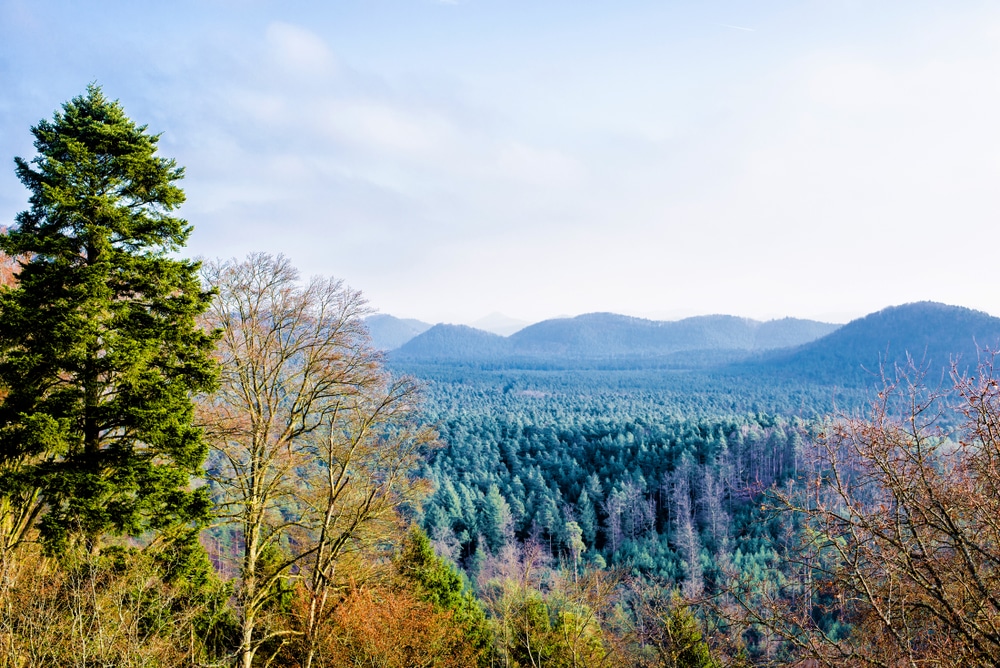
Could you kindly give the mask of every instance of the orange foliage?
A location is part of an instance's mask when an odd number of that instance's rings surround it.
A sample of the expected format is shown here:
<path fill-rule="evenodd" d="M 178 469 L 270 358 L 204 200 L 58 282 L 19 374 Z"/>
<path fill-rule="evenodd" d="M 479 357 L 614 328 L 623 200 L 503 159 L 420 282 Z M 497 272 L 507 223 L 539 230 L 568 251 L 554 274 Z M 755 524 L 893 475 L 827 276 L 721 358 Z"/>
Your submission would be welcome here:
<path fill-rule="evenodd" d="M 11 287 L 15 285 L 17 281 L 16 275 L 20 269 L 18 257 L 13 257 L 0 251 L 0 287 Z M 6 235 L 8 231 L 8 227 L 0 226 L 0 235 Z M 20 259 L 26 259 L 23 255 Z"/>
<path fill-rule="evenodd" d="M 329 668 L 353 666 L 369 666 L 380 668 L 462 668 L 476 665 L 476 650 L 465 641 L 461 627 L 454 623 L 451 612 L 436 612 L 432 605 L 419 601 L 407 592 L 382 587 L 354 588 L 334 611 L 320 639 L 320 649 L 317 664 Z"/>
<path fill-rule="evenodd" d="M 16 260 L 5 254 L 0 253 L 0 286 L 8 287 L 13 286 L 16 282 L 16 274 L 19 268 Z"/>

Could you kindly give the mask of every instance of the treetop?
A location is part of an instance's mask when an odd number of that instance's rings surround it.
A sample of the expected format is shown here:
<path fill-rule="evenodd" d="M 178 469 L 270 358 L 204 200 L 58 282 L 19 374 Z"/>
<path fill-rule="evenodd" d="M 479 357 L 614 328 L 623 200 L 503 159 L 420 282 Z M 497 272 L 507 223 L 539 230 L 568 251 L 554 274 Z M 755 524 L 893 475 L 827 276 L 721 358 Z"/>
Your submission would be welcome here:
<path fill-rule="evenodd" d="M 174 183 L 183 177 L 183 171 L 174 160 L 156 156 L 159 135 L 147 133 L 147 125 L 138 125 L 127 117 L 121 103 L 106 97 L 99 85 L 90 84 L 85 94 L 64 103 L 51 120 L 43 120 L 31 129 L 38 154 L 29 161 L 19 157 L 15 158 L 17 176 L 31 192 L 30 209 L 17 215 L 17 227 L 3 244 L 11 255 L 28 251 L 45 254 L 47 249 L 21 247 L 30 244 L 24 236 L 68 235 L 93 242 L 99 237 L 130 250 L 151 246 L 172 252 L 185 244 L 191 228 L 184 220 L 167 215 L 185 201 L 184 192 Z"/>

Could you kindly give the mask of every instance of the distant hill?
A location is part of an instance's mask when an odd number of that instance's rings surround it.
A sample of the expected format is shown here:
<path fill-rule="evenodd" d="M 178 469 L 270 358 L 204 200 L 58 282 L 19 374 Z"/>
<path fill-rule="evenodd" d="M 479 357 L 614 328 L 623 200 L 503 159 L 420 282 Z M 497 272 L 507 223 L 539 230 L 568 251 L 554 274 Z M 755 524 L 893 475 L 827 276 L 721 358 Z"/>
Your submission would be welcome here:
<path fill-rule="evenodd" d="M 498 335 L 464 325 L 438 324 L 412 339 L 391 354 L 394 359 L 437 361 L 489 360 L 504 356 L 509 349 L 508 340 Z"/>
<path fill-rule="evenodd" d="M 799 345 L 833 331 L 838 325 L 790 318 L 763 323 L 745 318 L 720 315 L 695 317 L 677 321 L 655 321 L 608 313 L 594 313 L 571 318 L 552 319 L 531 325 L 505 338 L 469 327 L 439 325 L 416 337 L 394 353 L 393 358 L 431 362 L 449 360 L 589 360 L 671 358 L 676 362 L 680 353 L 738 351 L 744 355 L 785 345 Z M 717 359 L 731 360 L 733 355 L 718 356 L 692 355 L 693 365 L 700 366 Z"/>
<path fill-rule="evenodd" d="M 930 375 L 939 377 L 941 370 L 948 367 L 953 359 L 960 357 L 962 366 L 974 366 L 980 351 L 985 347 L 996 349 L 1000 344 L 1000 319 L 980 311 L 932 302 L 918 302 L 884 309 L 853 321 L 823 337 L 793 349 L 776 351 L 754 360 L 735 364 L 732 369 L 741 373 L 778 375 L 828 383 L 853 384 L 869 384 L 875 380 L 881 363 L 890 368 L 895 364 L 905 364 L 908 353 L 919 366 L 926 366 Z"/>
<path fill-rule="evenodd" d="M 760 323 L 754 331 L 754 350 L 765 350 L 797 346 L 818 339 L 831 333 L 842 326 L 823 322 L 792 318 L 785 318 Z"/>
<path fill-rule="evenodd" d="M 469 324 L 473 327 L 503 336 L 508 336 L 522 329 L 530 324 L 529 322 L 509 317 L 501 313 L 495 312 Z"/>
<path fill-rule="evenodd" d="M 430 329 L 433 325 L 414 319 L 403 319 L 385 314 L 376 314 L 366 318 L 365 323 L 370 333 L 373 344 L 377 349 L 385 351 L 396 349 L 415 337 Z"/>
<path fill-rule="evenodd" d="M 577 358 L 596 358 L 630 356 L 663 356 L 685 351 L 718 351 L 725 350 L 758 351 L 785 345 L 797 345 L 814 339 L 836 329 L 836 325 L 803 320 L 787 319 L 763 323 L 749 319 L 723 315 L 700 316 L 676 321 L 654 321 L 607 313 L 594 313 L 566 319 L 549 320 L 527 327 L 510 337 L 512 353 L 526 355 L 556 355 Z"/>

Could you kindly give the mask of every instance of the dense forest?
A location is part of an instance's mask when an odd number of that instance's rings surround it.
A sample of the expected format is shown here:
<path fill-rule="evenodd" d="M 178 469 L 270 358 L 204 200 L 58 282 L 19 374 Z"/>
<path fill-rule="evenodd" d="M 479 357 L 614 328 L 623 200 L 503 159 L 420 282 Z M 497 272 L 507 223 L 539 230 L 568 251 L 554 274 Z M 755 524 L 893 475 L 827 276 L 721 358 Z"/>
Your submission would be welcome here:
<path fill-rule="evenodd" d="M 424 506 L 424 527 L 437 542 L 454 544 L 466 563 L 473 564 L 485 554 L 497 554 L 509 538 L 525 539 L 533 534 L 548 545 L 553 557 L 572 567 L 573 563 L 618 565 L 671 582 L 687 582 L 692 590 L 703 590 L 701 563 L 761 549 L 761 532 L 768 529 L 747 509 L 747 502 L 763 490 L 796 475 L 805 440 L 810 438 L 806 422 L 764 415 L 678 417 L 676 408 L 662 402 L 611 396 L 565 399 L 502 396 L 494 400 L 462 393 L 437 419 L 444 447 L 432 454 L 425 473 L 437 489 Z M 576 523 L 585 549 L 573 556 L 574 540 L 570 526 Z M 429 404 L 446 403 L 445 396 Z"/>
<path fill-rule="evenodd" d="M 889 309 L 839 328 L 794 319 L 761 323 L 726 317 L 691 319 L 676 326 L 604 314 L 534 326 L 510 337 L 412 322 L 390 323 L 399 349 L 386 355 L 374 345 L 365 319 L 372 312 L 360 293 L 331 278 L 302 279 L 286 258 L 265 253 L 199 263 L 179 257 L 193 228 L 174 213 L 184 200 L 181 167 L 156 154 L 158 140 L 93 85 L 32 129 L 37 156 L 16 161 L 17 175 L 30 193 L 29 206 L 0 239 L 0 666 L 377 666 L 630 667 L 1000 665 L 1000 470 L 1000 391 L 988 350 L 1000 329 L 987 314 L 927 303 Z"/>

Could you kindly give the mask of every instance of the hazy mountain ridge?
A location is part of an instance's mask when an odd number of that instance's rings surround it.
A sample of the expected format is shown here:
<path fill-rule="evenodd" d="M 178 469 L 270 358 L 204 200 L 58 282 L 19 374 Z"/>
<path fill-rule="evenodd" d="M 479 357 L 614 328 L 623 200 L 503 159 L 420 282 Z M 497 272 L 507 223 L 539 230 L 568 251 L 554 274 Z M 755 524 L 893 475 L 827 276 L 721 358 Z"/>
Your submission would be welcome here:
<path fill-rule="evenodd" d="M 404 319 L 385 314 L 375 314 L 364 319 L 375 348 L 385 351 L 397 349 L 415 337 L 430 329 L 433 325 L 416 319 Z"/>
<path fill-rule="evenodd" d="M 754 332 L 755 336 L 755 349 L 764 350 L 792 347 L 821 338 L 839 329 L 843 326 L 834 324 L 811 320 L 787 317 L 785 318 L 761 322 Z"/>
<path fill-rule="evenodd" d="M 1000 348 L 1000 319 L 976 310 L 931 302 L 919 302 L 886 308 L 841 326 L 791 318 L 762 322 L 726 315 L 701 316 L 675 321 L 655 321 L 608 313 L 596 313 L 538 322 L 506 338 L 466 326 L 438 325 L 415 337 L 390 354 L 393 360 L 409 364 L 481 364 L 555 370 L 576 368 L 699 370 L 713 377 L 740 377 L 765 383 L 787 381 L 854 387 L 869 386 L 876 381 L 880 365 L 905 364 L 907 354 L 937 377 L 958 357 L 964 367 L 973 366 L 984 348 Z"/>
<path fill-rule="evenodd" d="M 501 337 L 466 326 L 438 325 L 415 337 L 393 352 L 394 358 L 425 361 L 462 359 L 475 360 L 494 360 L 500 358 L 601 359 L 665 357 L 692 351 L 742 351 L 750 353 L 780 346 L 802 344 L 835 330 L 839 325 L 789 318 L 766 322 L 725 315 L 700 316 L 677 321 L 656 321 L 609 313 L 593 313 L 570 318 L 553 319 L 530 325 L 507 337 Z"/>
<path fill-rule="evenodd" d="M 503 336 L 509 336 L 531 324 L 529 322 L 507 316 L 498 312 L 494 312 L 471 323 L 470 326 Z"/>
<path fill-rule="evenodd" d="M 762 355 L 755 359 L 737 363 L 730 368 L 734 373 L 775 375 L 829 383 L 843 383 L 870 382 L 876 379 L 881 365 L 892 371 L 893 365 L 906 365 L 908 353 L 918 367 L 925 367 L 929 375 L 936 377 L 956 359 L 962 367 L 974 367 L 979 356 L 987 348 L 995 350 L 1000 346 L 1000 319 L 983 312 L 967 308 L 926 301 L 889 307 L 850 322 L 826 336 L 793 348 L 777 350 Z"/>

